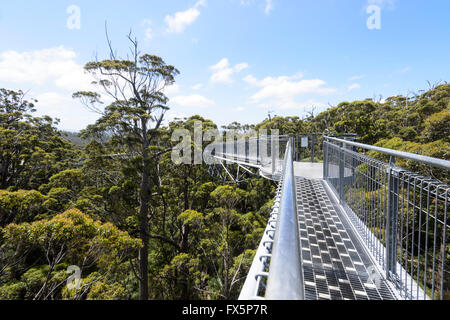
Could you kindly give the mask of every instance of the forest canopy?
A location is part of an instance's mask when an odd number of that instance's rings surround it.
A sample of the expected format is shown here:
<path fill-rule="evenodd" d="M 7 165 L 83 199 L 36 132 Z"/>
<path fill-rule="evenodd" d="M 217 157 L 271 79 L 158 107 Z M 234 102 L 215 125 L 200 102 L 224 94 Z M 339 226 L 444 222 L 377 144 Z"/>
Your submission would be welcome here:
<path fill-rule="evenodd" d="M 34 117 L 36 101 L 21 91 L 0 89 L 0 299 L 233 299 L 237 298 L 269 216 L 276 187 L 275 183 L 252 175 L 237 185 L 217 178 L 206 164 L 198 165 L 174 164 L 169 154 L 175 143 L 170 139 L 174 130 L 183 128 L 193 132 L 195 121 L 202 121 L 204 129 L 219 127 L 213 122 L 198 115 L 164 124 L 163 118 L 171 103 L 163 93 L 163 87 L 173 84 L 179 71 L 156 56 L 141 55 L 137 55 L 126 61 L 116 58 L 86 64 L 86 70 L 98 77 L 97 86 L 112 93 L 113 102 L 105 108 L 99 120 L 78 134 L 60 132 L 57 121 L 48 116 Z M 341 103 L 323 112 L 303 118 L 273 116 L 255 125 L 235 122 L 221 129 L 244 133 L 249 130 L 278 129 L 281 134 L 301 135 L 307 133 L 356 133 L 360 142 L 450 160 L 450 84 L 440 84 L 412 97 L 396 96 L 380 101 L 366 100 Z M 400 162 L 400 166 L 436 177 L 448 183 L 448 174 L 433 168 L 420 167 L 408 161 Z M 68 267 L 74 265 L 81 269 L 82 276 L 79 288 L 67 289 Z M 96 92 L 76 92 L 73 97 L 82 99 L 87 106 L 96 109 L 99 96 Z M 131 89 L 118 94 L 113 88 L 124 74 L 128 75 L 124 81 Z M 369 154 L 382 159 L 382 155 Z"/>

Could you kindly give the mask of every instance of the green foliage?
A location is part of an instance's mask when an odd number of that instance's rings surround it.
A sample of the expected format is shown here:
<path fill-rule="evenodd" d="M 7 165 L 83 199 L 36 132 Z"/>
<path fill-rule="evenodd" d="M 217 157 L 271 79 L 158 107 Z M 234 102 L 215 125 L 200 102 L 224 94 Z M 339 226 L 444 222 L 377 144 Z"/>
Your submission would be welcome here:
<path fill-rule="evenodd" d="M 172 162 L 170 152 L 175 143 L 171 141 L 173 130 L 183 128 L 193 134 L 195 121 L 202 121 L 204 130 L 218 128 L 213 122 L 198 115 L 173 121 L 163 127 L 157 114 L 167 109 L 170 101 L 160 92 L 149 92 L 142 88 L 138 93 L 107 105 L 103 117 L 84 131 L 80 150 L 80 139 L 75 146 L 64 140 L 50 117 L 33 118 L 30 114 L 34 109 L 35 100 L 25 101 L 22 93 L 0 89 L 0 189 L 0 249 L 0 299 L 83 299 L 96 300 L 137 299 L 139 295 L 139 250 L 147 240 L 149 296 L 154 299 L 230 299 L 237 298 L 266 225 L 273 203 L 276 185 L 272 182 L 261 178 L 251 178 L 238 184 L 223 183 L 210 174 L 207 165 L 177 165 Z M 319 114 L 302 119 L 296 116 L 269 118 L 256 125 L 247 125 L 234 122 L 224 128 L 245 136 L 252 129 L 278 129 L 281 134 L 298 134 L 308 132 L 357 133 L 361 142 L 450 160 L 450 84 L 438 86 L 412 98 L 394 96 L 377 103 L 371 99 L 342 103 Z M 97 77 L 97 86 L 112 89 L 115 72 L 156 72 L 166 86 L 172 84 L 178 71 L 157 56 L 143 55 L 138 62 L 114 59 L 88 63 L 85 70 Z M 372 214 L 382 213 L 388 196 L 382 185 L 374 186 L 363 199 L 357 187 L 347 190 L 347 201 L 353 208 L 362 208 L 373 198 Z M 450 182 L 447 172 L 397 158 L 397 166 Z M 65 286 L 68 265 L 79 265 L 82 270 L 82 288 L 70 290 Z M 94 92 L 79 92 L 73 95 L 90 107 L 101 106 L 100 95 Z M 367 175 L 379 179 L 384 172 L 362 165 L 357 168 L 356 187 Z M 369 156 L 385 161 L 390 160 L 377 152 L 368 152 Z M 385 231 L 380 228 L 371 230 L 380 236 Z M 203 147 L 211 142 L 205 141 Z"/>
<path fill-rule="evenodd" d="M 233 208 L 241 201 L 245 198 L 247 194 L 245 191 L 234 186 L 224 185 L 225 186 L 220 186 L 215 189 L 210 195 L 218 202 L 219 206 L 223 206 L 229 209 Z"/>
<path fill-rule="evenodd" d="M 425 120 L 424 125 L 425 127 L 423 133 L 422 131 L 422 136 L 425 142 L 431 142 L 442 139 L 446 142 L 450 143 L 450 109 L 447 109 L 440 112 L 433 114 Z"/>
<path fill-rule="evenodd" d="M 448 125 L 448 111 L 450 107 L 450 84 L 445 84 L 436 87 L 418 96 L 414 99 L 409 99 L 406 104 L 406 98 L 401 96 L 387 98 L 384 102 L 375 102 L 370 99 L 364 101 L 344 102 L 321 113 L 311 121 L 310 126 L 319 132 L 350 133 L 357 133 L 359 142 L 370 144 L 374 144 L 383 139 L 398 137 L 411 142 L 421 142 L 422 138 L 426 142 L 449 138 L 450 133 Z"/>
<path fill-rule="evenodd" d="M 178 216 L 178 220 L 180 221 L 184 224 L 192 226 L 199 226 L 201 223 L 203 219 L 203 214 L 199 212 L 192 210 L 187 210 Z"/>
<path fill-rule="evenodd" d="M 0 227 L 3 227 L 10 223 L 14 223 L 31 222 L 37 216 L 47 211 L 45 204 L 47 197 L 43 195 L 39 192 L 34 190 L 26 191 L 28 190 L 21 190 L 14 192 L 0 190 Z"/>
<path fill-rule="evenodd" d="M 438 140 L 427 143 L 422 143 L 406 141 L 400 138 L 396 137 L 391 139 L 384 139 L 379 141 L 376 146 L 418 154 L 443 159 L 450 159 L 450 142 L 443 140 Z M 450 177 L 447 171 L 442 169 L 429 166 L 419 163 L 416 161 L 408 160 L 399 158 L 396 163 L 399 166 L 409 171 L 421 173 L 426 176 L 431 176 L 448 183 L 450 182 Z M 367 155 L 385 161 L 389 161 L 388 156 L 371 151 Z"/>
<path fill-rule="evenodd" d="M 7 283 L 0 287 L 0 300 L 23 300 L 27 291 L 27 287 L 25 283 L 24 282 L 16 281 L 12 281 L 14 282 Z"/>
<path fill-rule="evenodd" d="M 107 258 L 113 261 L 131 250 L 138 248 L 140 244 L 139 240 L 133 239 L 125 232 L 121 231 L 116 227 L 110 223 L 103 224 L 90 218 L 76 209 L 71 209 L 50 219 L 39 220 L 31 223 L 15 224 L 10 224 L 3 229 L 4 237 L 7 242 L 16 243 L 21 241 L 40 248 L 56 257 L 60 254 L 60 250 L 64 250 L 66 258 L 72 259 L 79 263 L 86 258 L 87 254 L 92 255 L 90 258 L 99 260 Z M 94 255 L 93 250 L 95 250 L 96 255 Z"/>
<path fill-rule="evenodd" d="M 29 101 L 25 100 L 25 94 L 21 91 L 17 92 L 0 88 L 0 189 L 12 188 L 36 189 L 43 183 L 47 182 L 49 177 L 71 165 L 74 157 L 78 152 L 73 149 L 71 144 L 62 138 L 60 132 L 54 127 L 58 122 L 47 116 L 41 117 L 34 117 L 30 115 L 35 111 L 34 106 L 36 100 Z"/>
<path fill-rule="evenodd" d="M 255 126 L 255 130 L 259 131 L 260 130 L 268 130 L 267 134 L 270 134 L 270 130 L 279 130 L 280 134 L 289 134 L 298 135 L 307 131 L 306 128 L 306 123 L 296 116 L 290 117 L 283 117 L 277 116 L 271 119 L 267 119 L 260 123 Z"/>
<path fill-rule="evenodd" d="M 59 172 L 51 177 L 50 177 L 48 185 L 51 188 L 65 188 L 76 191 L 79 191 L 84 184 L 85 184 L 83 180 L 85 179 L 81 169 L 70 169 Z"/>
<path fill-rule="evenodd" d="M 123 300 L 128 298 L 128 293 L 126 289 L 119 283 L 114 283 L 110 284 L 103 282 L 99 281 L 94 284 L 90 289 L 87 295 L 87 300 Z"/>
<path fill-rule="evenodd" d="M 64 262 L 80 266 L 82 269 L 96 265 L 103 273 L 136 251 L 141 245 L 140 241 L 132 238 L 126 233 L 110 223 L 101 223 L 90 218 L 76 209 L 71 209 L 50 219 L 37 220 L 31 223 L 13 224 L 8 225 L 2 230 L 4 243 L 2 249 L 7 253 L 12 252 L 7 248 L 17 248 L 21 250 L 26 247 L 34 250 L 34 256 L 43 257 L 38 260 L 49 263 L 37 268 L 28 269 L 19 279 L 27 284 L 27 298 L 47 298 L 56 292 L 53 286 L 67 278 Z M 15 256 L 5 257 L 5 261 L 12 263 Z"/>

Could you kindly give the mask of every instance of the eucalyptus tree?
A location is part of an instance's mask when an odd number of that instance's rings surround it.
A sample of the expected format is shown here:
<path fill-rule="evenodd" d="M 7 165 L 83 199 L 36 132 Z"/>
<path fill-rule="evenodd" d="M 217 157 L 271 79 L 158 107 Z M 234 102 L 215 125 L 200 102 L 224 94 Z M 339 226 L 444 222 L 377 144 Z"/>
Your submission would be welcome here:
<path fill-rule="evenodd" d="M 37 188 L 43 183 L 47 182 L 49 177 L 57 172 L 70 166 L 77 153 L 69 142 L 63 139 L 55 126 L 59 122 L 48 116 L 36 117 L 32 115 L 35 111 L 36 99 L 26 99 L 26 93 L 20 90 L 16 91 L 0 88 L 0 189 L 14 188 L 29 189 Z"/>
<path fill-rule="evenodd" d="M 163 59 L 157 56 L 148 54 L 142 54 L 139 50 L 137 38 L 132 38 L 131 33 L 127 37 L 131 45 L 130 52 L 125 59 L 118 57 L 107 35 L 110 59 L 93 61 L 86 64 L 84 69 L 96 80 L 92 83 L 99 90 L 95 91 L 81 91 L 73 94 L 73 98 L 79 98 L 85 106 L 101 114 L 100 118 L 93 125 L 89 125 L 83 132 L 83 136 L 108 134 L 109 138 L 123 148 L 123 152 L 138 161 L 138 170 L 140 174 L 139 207 L 138 217 L 139 223 L 139 236 L 143 243 L 143 247 L 139 251 L 139 297 L 144 300 L 148 299 L 148 252 L 150 208 L 152 193 L 152 185 L 151 172 L 155 162 L 163 154 L 170 150 L 162 150 L 155 145 L 167 109 L 168 98 L 164 95 L 164 90 L 175 82 L 175 76 L 180 73 L 174 66 L 166 64 Z M 112 102 L 102 109 L 105 98 Z"/>

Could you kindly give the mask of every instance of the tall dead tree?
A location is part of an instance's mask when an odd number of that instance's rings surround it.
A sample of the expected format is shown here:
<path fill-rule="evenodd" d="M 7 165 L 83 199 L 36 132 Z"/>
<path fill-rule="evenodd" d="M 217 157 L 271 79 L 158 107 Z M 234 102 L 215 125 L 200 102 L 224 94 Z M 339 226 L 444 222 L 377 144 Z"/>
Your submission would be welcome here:
<path fill-rule="evenodd" d="M 141 54 L 138 48 L 138 41 L 130 33 L 127 37 L 131 45 L 130 52 L 125 59 L 117 57 L 106 32 L 110 55 L 109 59 L 90 62 L 85 65 L 85 70 L 95 79 L 93 83 L 100 91 L 83 91 L 74 93 L 73 98 L 79 98 L 91 110 L 101 113 L 100 119 L 93 125 L 88 126 L 85 132 L 90 134 L 106 132 L 120 139 L 129 151 L 140 156 L 141 162 L 139 169 L 141 177 L 139 195 L 140 205 L 138 214 L 139 220 L 139 236 L 144 246 L 139 251 L 139 295 L 141 300 L 148 300 L 148 256 L 149 228 L 152 181 L 150 175 L 152 163 L 160 155 L 152 153 L 151 149 L 166 112 L 168 99 L 163 93 L 165 88 L 173 84 L 176 76 L 179 72 L 174 66 L 166 64 L 161 57 L 148 54 Z M 112 101 L 104 109 L 100 107 L 104 99 Z"/>

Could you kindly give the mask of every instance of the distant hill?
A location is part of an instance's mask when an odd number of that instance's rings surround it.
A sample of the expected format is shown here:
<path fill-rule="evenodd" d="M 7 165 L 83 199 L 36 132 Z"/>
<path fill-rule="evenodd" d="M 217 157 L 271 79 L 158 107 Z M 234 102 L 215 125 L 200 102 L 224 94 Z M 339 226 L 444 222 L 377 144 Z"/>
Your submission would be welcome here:
<path fill-rule="evenodd" d="M 80 147 L 84 147 L 89 141 L 89 140 L 79 137 L 79 133 L 78 132 L 62 131 L 61 132 L 63 137 L 73 144 Z"/>

